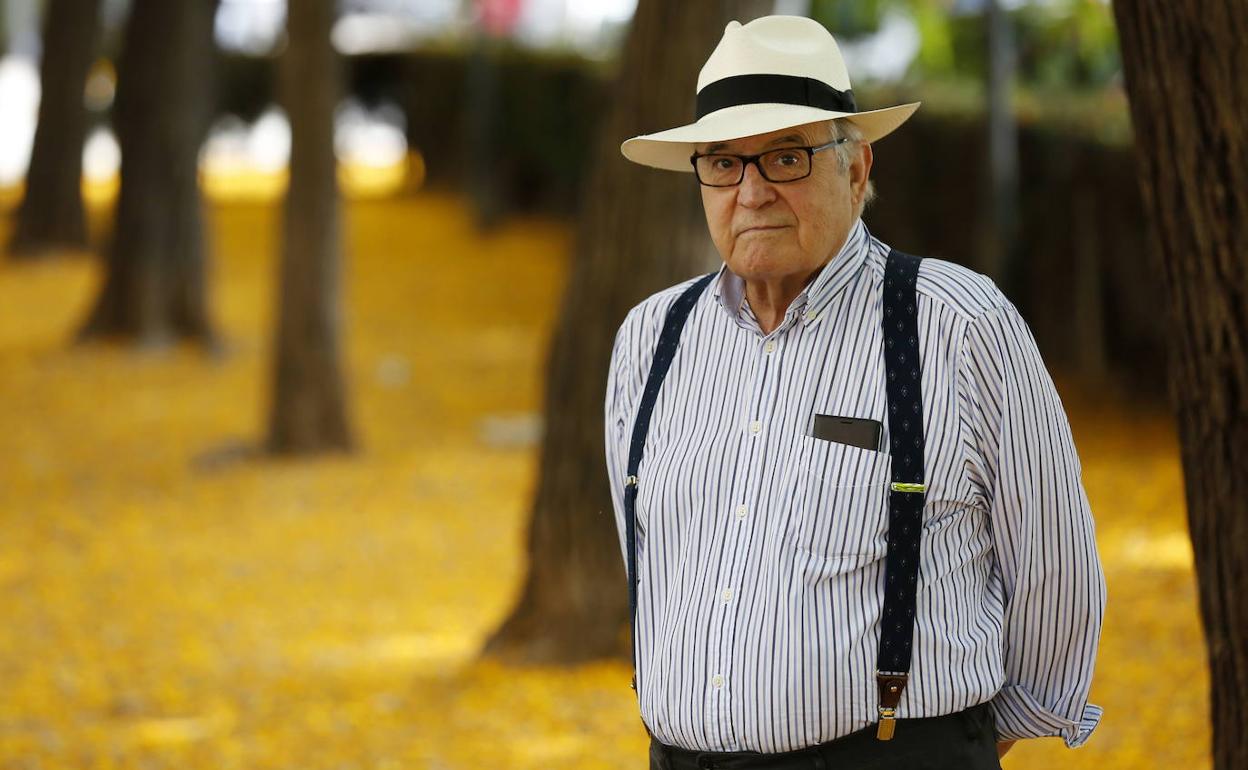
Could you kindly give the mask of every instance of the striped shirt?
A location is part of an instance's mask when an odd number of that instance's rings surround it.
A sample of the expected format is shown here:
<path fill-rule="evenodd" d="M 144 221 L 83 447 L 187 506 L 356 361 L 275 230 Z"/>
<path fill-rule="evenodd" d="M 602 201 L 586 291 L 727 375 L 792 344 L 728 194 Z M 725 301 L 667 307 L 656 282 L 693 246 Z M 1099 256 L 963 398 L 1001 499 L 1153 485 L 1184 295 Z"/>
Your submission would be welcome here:
<path fill-rule="evenodd" d="M 875 671 L 883 598 L 890 455 L 808 436 L 812 414 L 873 418 L 883 424 L 882 448 L 889 445 L 881 324 L 881 288 L 888 249 L 858 220 L 839 253 L 796 298 L 775 331 L 763 335 L 738 276 L 723 268 L 695 303 L 656 405 L 642 463 L 636 507 L 638 542 L 637 689 L 643 719 L 659 741 L 692 750 L 782 752 L 833 740 L 878 721 Z M 917 280 L 927 485 L 911 678 L 898 709 L 898 718 L 944 715 L 992 700 L 1000 740 L 1055 735 L 1074 747 L 1085 741 L 1102 713 L 1087 700 L 1106 596 L 1080 465 L 1064 410 L 1028 329 L 1015 308 L 988 278 L 943 260 L 924 259 Z M 623 488 L 632 425 L 665 314 L 687 283 L 657 293 L 630 311 L 615 340 L 606 399 L 606 454 L 616 516 L 623 544 Z"/>

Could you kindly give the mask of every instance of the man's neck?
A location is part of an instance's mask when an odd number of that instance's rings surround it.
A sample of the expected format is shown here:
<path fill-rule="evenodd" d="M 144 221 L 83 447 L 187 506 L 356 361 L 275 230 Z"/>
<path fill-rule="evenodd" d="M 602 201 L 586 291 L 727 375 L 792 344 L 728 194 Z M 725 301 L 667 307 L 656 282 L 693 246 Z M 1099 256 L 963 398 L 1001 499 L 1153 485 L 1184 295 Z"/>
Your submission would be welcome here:
<path fill-rule="evenodd" d="M 769 334 L 780 326 L 789 308 L 798 295 L 835 259 L 841 258 L 841 253 L 855 229 L 851 227 L 840 245 L 825 262 L 807 275 L 796 275 L 784 276 L 771 280 L 762 280 L 754 281 L 743 279 L 745 284 L 744 295 L 764 335 Z"/>
<path fill-rule="evenodd" d="M 782 323 L 786 313 L 794 300 L 825 266 L 821 266 L 808 275 L 786 276 L 772 281 L 745 281 L 745 297 L 764 335 L 770 334 Z"/>

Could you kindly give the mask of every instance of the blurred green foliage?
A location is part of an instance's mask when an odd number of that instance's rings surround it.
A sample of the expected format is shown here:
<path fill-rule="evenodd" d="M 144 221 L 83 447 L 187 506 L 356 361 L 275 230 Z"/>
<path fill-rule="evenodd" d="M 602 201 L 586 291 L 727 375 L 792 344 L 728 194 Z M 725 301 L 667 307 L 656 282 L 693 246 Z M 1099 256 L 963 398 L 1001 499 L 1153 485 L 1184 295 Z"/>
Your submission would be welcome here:
<path fill-rule="evenodd" d="M 882 12 L 889 6 L 896 4 L 896 0 L 812 0 L 810 6 L 810 16 L 817 20 L 839 37 L 853 38 L 873 33 L 878 29 L 882 16 Z M 911 1 L 905 5 L 915 5 Z"/>
<path fill-rule="evenodd" d="M 1110 6 L 1098 0 L 1060 0 L 1048 6 L 1026 5 L 1013 15 L 1020 34 L 1020 75 L 1028 82 L 1042 88 L 1065 88 L 1070 86 L 1100 88 L 1112 83 L 1121 68 L 1117 36 Z"/>
<path fill-rule="evenodd" d="M 1112 10 L 1104 0 L 1049 0 L 1029 3 L 1009 12 L 1014 32 L 1020 85 L 1043 90 L 1096 90 L 1112 85 L 1121 67 Z M 844 40 L 858 38 L 877 32 L 888 12 L 905 14 L 913 20 L 920 35 L 920 48 L 908 75 L 915 80 L 982 80 L 987 58 L 987 28 L 982 3 L 958 2 L 954 0 L 812 0 L 811 15 Z"/>

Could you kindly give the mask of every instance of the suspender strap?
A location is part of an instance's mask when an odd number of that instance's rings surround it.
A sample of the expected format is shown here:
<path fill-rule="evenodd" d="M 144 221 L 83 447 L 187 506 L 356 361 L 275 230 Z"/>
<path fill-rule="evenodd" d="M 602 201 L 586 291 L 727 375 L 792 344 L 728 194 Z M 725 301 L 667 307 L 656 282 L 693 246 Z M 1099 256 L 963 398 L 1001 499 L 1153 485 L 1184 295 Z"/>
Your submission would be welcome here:
<path fill-rule="evenodd" d="M 715 274 L 711 273 L 698 279 L 679 296 L 667 313 L 638 409 L 631 438 L 624 495 L 626 533 L 627 573 L 635 669 L 636 661 L 636 637 L 635 628 L 637 608 L 636 515 L 635 507 L 638 488 L 638 471 L 643 455 L 650 422 L 659 391 L 675 356 L 682 330 L 695 303 Z M 636 678 L 634 674 L 632 687 L 636 690 Z"/>
<path fill-rule="evenodd" d="M 886 261 L 883 299 L 883 335 L 892 473 L 889 500 L 888 542 L 881 635 L 876 672 L 879 695 L 879 725 L 876 738 L 884 741 L 893 738 L 897 706 L 908 681 L 914 631 L 922 513 L 925 500 L 923 416 L 917 320 L 916 281 L 921 258 L 893 250 Z"/>

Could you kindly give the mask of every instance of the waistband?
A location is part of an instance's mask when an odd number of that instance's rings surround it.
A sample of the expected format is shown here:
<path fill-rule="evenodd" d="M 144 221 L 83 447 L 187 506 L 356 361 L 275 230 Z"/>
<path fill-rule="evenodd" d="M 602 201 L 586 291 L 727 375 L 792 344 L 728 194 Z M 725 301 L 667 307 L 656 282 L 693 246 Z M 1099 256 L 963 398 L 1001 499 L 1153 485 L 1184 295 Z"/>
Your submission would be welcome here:
<path fill-rule="evenodd" d="M 879 741 L 876 737 L 876 726 L 872 725 L 856 732 L 817 746 L 781 753 L 765 754 L 754 752 L 699 752 L 666 745 L 652 738 L 650 751 L 651 767 L 663 770 L 839 770 L 859 767 L 862 762 L 878 762 L 889 757 L 902 757 L 931 746 L 945 745 L 951 740 L 987 742 L 995 748 L 995 728 L 989 703 L 983 703 L 960 712 L 935 717 L 904 719 L 897 720 L 895 736 L 891 741 Z"/>

